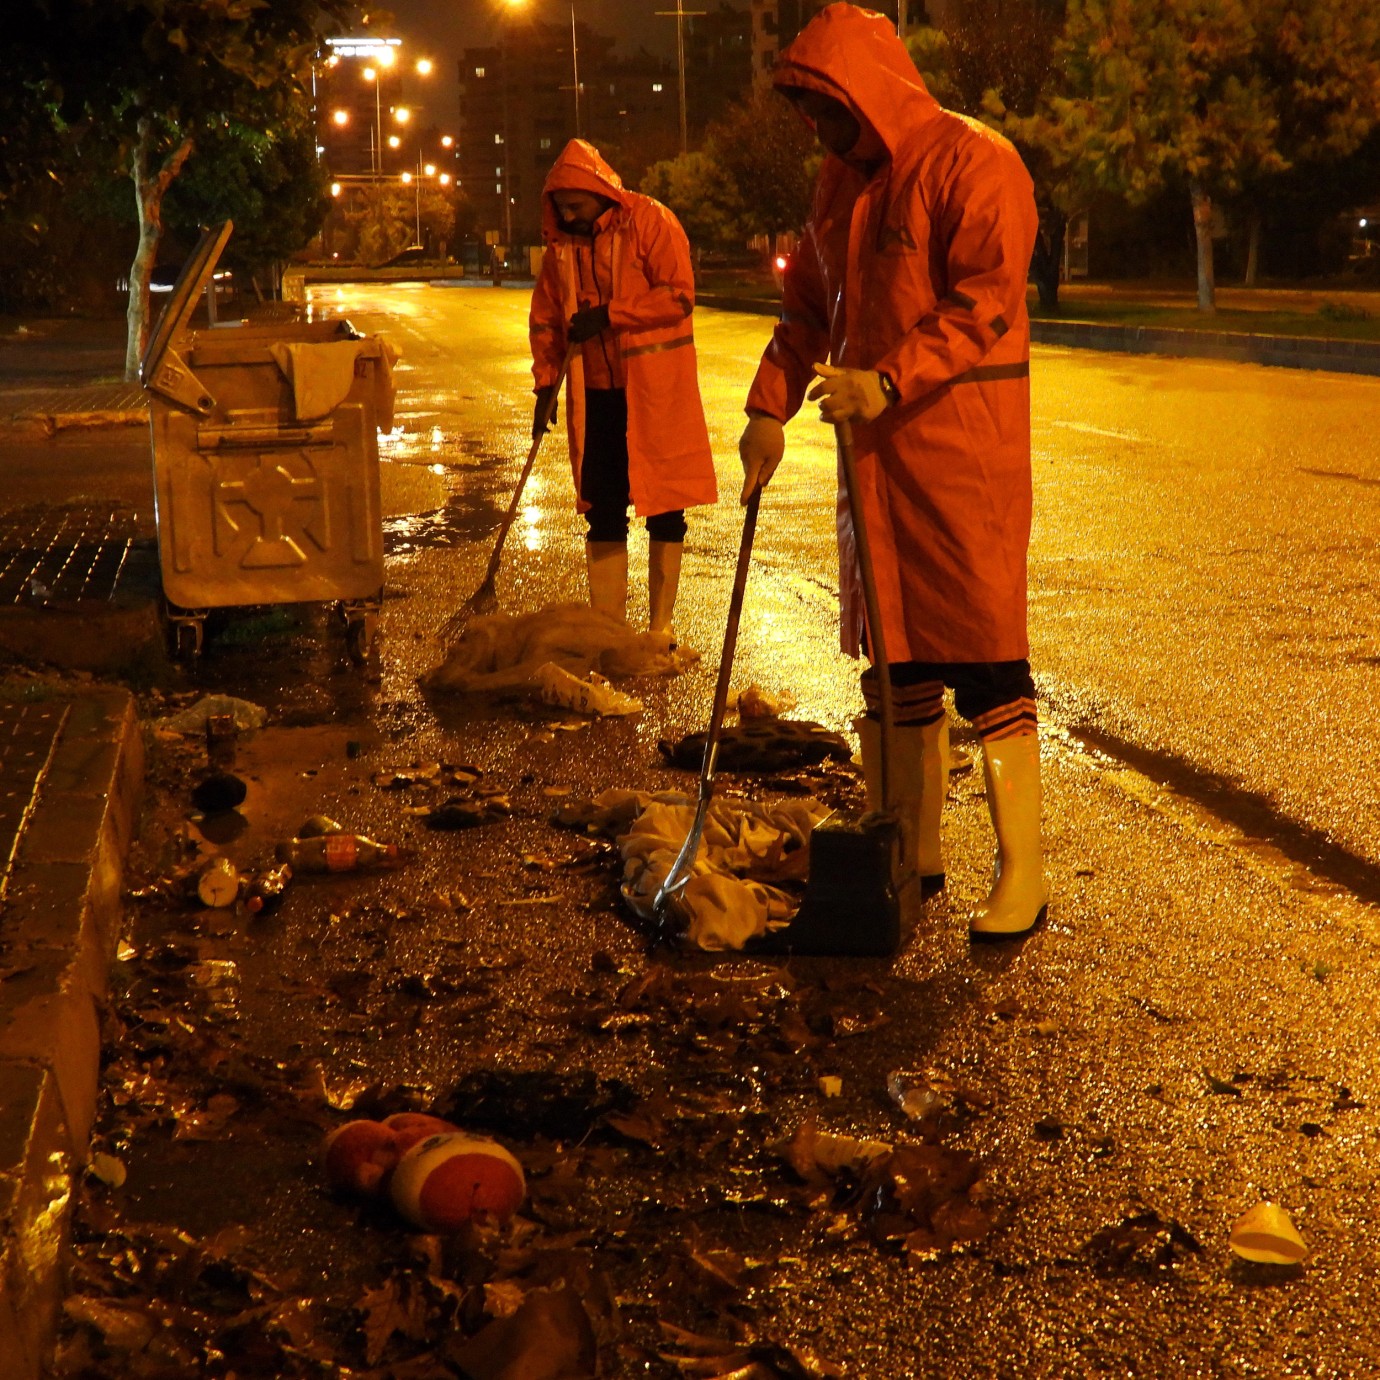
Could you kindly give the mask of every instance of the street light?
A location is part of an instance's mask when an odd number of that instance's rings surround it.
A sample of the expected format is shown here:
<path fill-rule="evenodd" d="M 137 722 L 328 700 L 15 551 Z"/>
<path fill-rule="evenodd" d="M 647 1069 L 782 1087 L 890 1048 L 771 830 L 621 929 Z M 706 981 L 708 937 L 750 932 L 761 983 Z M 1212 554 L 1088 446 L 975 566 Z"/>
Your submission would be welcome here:
<path fill-rule="evenodd" d="M 684 10 L 683 0 L 676 0 L 677 9 L 654 12 L 659 16 L 665 17 L 674 16 L 677 21 L 677 55 L 679 78 L 679 105 L 680 151 L 683 156 L 688 149 L 687 118 L 686 75 L 683 22 L 686 17 L 702 16 L 706 12 Z"/>
<path fill-rule="evenodd" d="M 403 184 L 412 184 L 414 188 L 415 242 L 419 247 L 422 243 L 420 219 L 420 186 L 423 178 L 435 178 L 438 184 L 443 187 L 449 186 L 452 180 L 448 173 L 439 172 L 435 163 L 423 163 L 422 156 L 419 150 L 417 171 L 415 175 L 409 171 L 402 172 L 400 179 Z"/>

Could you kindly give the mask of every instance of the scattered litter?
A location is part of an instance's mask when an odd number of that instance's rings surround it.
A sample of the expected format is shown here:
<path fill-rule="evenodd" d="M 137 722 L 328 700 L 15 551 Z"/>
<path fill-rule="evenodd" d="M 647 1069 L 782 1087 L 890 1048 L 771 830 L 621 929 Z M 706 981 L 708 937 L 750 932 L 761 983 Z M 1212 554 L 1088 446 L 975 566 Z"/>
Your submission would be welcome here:
<path fill-rule="evenodd" d="M 433 785 L 440 781 L 443 769 L 440 762 L 414 763 L 405 768 L 375 771 L 371 777 L 372 784 L 384 790 L 397 790 L 420 784 Z"/>
<path fill-rule="evenodd" d="M 292 870 L 290 865 L 284 862 L 273 868 L 267 869 L 250 879 L 245 889 L 245 909 L 252 914 L 268 914 L 275 910 L 284 900 L 292 879 Z"/>
<path fill-rule="evenodd" d="M 767 719 L 774 720 L 797 705 L 796 697 L 787 691 L 770 695 L 763 691 L 757 684 L 753 683 L 730 700 L 730 708 L 735 708 L 743 721 Z"/>
<path fill-rule="evenodd" d="M 451 796 L 435 807 L 419 807 L 417 814 L 423 824 L 432 829 L 453 830 L 479 826 L 507 818 L 513 811 L 507 794 L 486 792 L 482 794 L 473 793 L 463 796 Z"/>
<path fill-rule="evenodd" d="M 303 839 L 345 833 L 345 827 L 339 822 L 324 814 L 316 814 L 307 819 L 298 829 L 296 837 Z"/>
<path fill-rule="evenodd" d="M 1261 1202 L 1242 1215 L 1232 1226 L 1229 1236 L 1229 1244 L 1234 1253 L 1243 1259 L 1257 1263 L 1286 1266 L 1299 1264 L 1308 1255 L 1308 1248 L 1285 1209 L 1272 1202 Z"/>
<path fill-rule="evenodd" d="M 233 905 L 238 898 L 242 883 L 241 875 L 232 861 L 223 855 L 218 855 L 212 859 L 199 874 L 196 884 L 197 895 L 205 906 L 213 908 L 225 908 Z"/>
<path fill-rule="evenodd" d="M 589 672 L 586 678 L 582 679 L 552 662 L 548 662 L 538 669 L 537 678 L 541 699 L 545 703 L 592 716 L 619 716 L 639 712 L 643 707 L 642 701 L 617 690 L 598 672 Z"/>
<path fill-rule="evenodd" d="M 779 772 L 818 764 L 826 760 L 846 762 L 851 760 L 851 747 L 844 737 L 814 722 L 769 718 L 750 720 L 737 726 L 731 725 L 722 728 L 717 760 L 718 770 L 728 772 Z M 688 770 L 700 770 L 707 733 L 699 731 L 677 740 L 660 740 L 658 747 L 668 765 Z"/>
<path fill-rule="evenodd" d="M 127 1168 L 124 1162 L 117 1157 L 104 1152 L 94 1152 L 91 1157 L 86 1169 L 90 1175 L 110 1187 L 119 1188 L 127 1181 Z"/>
<path fill-rule="evenodd" d="M 276 854 L 279 862 L 289 864 L 295 873 L 330 873 L 379 869 L 394 866 L 401 861 L 400 851 L 396 843 L 380 843 L 361 835 L 335 833 L 315 837 L 291 839 L 277 845 Z"/>
<path fill-rule="evenodd" d="M 424 1113 L 402 1112 L 377 1120 L 352 1120 L 329 1133 L 321 1146 L 320 1161 L 330 1190 L 362 1198 L 389 1196 L 402 1217 L 429 1233 L 454 1232 L 474 1218 L 506 1221 L 519 1208 L 527 1191 L 522 1167 L 509 1150 L 490 1139 L 472 1136 L 449 1121 Z"/>
<path fill-rule="evenodd" d="M 205 732 L 208 717 L 226 715 L 232 716 L 236 729 L 242 731 L 262 728 L 268 719 L 267 710 L 249 701 L 226 695 L 207 695 L 190 707 L 178 713 L 155 721 L 155 728 L 181 733 Z"/>

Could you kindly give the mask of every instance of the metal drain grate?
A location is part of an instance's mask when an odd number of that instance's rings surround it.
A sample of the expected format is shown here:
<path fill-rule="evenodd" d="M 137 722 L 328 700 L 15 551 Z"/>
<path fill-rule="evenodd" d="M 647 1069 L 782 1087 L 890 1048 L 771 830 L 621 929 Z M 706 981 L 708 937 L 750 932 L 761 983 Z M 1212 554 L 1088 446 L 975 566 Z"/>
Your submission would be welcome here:
<path fill-rule="evenodd" d="M 113 598 L 136 535 L 136 514 L 124 509 L 84 508 L 0 512 L 0 606 L 53 604 Z"/>

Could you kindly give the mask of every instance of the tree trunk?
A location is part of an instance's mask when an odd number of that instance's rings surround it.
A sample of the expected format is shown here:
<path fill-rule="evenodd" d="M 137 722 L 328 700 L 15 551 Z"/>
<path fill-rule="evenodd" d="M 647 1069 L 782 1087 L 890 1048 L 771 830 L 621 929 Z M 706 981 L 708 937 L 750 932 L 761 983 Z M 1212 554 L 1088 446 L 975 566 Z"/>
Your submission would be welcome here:
<path fill-rule="evenodd" d="M 1211 313 L 1216 311 L 1212 227 L 1212 203 L 1210 195 L 1199 181 L 1194 179 L 1190 185 L 1197 254 L 1197 304 L 1200 311 Z"/>
<path fill-rule="evenodd" d="M 1253 209 L 1249 216 L 1248 244 L 1247 257 L 1243 286 L 1252 287 L 1256 285 L 1258 269 L 1260 243 L 1262 227 L 1261 215 L 1258 209 Z"/>
<path fill-rule="evenodd" d="M 1059 288 L 1068 218 L 1058 208 L 1042 204 L 1039 208 L 1039 227 L 1031 263 L 1031 276 L 1036 284 L 1041 310 L 1056 316 L 1060 311 Z"/>
<path fill-rule="evenodd" d="M 139 382 L 141 361 L 147 344 L 150 321 L 150 281 L 162 235 L 162 202 L 167 188 L 180 172 L 193 147 L 192 137 L 185 136 L 156 173 L 149 172 L 155 130 L 151 120 L 140 120 L 137 139 L 131 157 L 131 173 L 134 183 L 139 229 L 138 245 L 129 276 L 129 297 L 127 309 L 127 340 L 124 377 L 127 382 Z"/>

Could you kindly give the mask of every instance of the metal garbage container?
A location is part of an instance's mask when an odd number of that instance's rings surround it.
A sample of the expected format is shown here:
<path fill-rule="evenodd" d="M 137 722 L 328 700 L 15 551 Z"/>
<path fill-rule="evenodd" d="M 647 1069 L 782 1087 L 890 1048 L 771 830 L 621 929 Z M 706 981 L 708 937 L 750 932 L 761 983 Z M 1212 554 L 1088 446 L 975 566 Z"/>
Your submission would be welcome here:
<path fill-rule="evenodd" d="M 234 227 L 229 221 L 206 232 L 182 271 L 143 356 L 141 376 L 150 404 L 158 545 L 166 613 L 177 655 L 194 657 L 202 648 L 206 615 L 213 608 L 333 600 L 343 619 L 350 656 L 363 664 L 375 650 L 384 579 L 377 431 L 392 428 L 392 349 L 380 336 L 362 337 L 344 320 L 258 324 L 233 322 L 192 329 L 191 318 Z"/>

